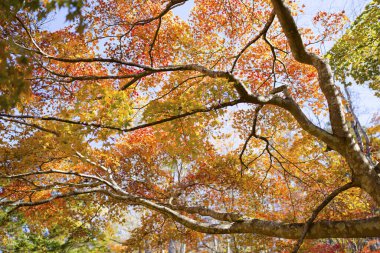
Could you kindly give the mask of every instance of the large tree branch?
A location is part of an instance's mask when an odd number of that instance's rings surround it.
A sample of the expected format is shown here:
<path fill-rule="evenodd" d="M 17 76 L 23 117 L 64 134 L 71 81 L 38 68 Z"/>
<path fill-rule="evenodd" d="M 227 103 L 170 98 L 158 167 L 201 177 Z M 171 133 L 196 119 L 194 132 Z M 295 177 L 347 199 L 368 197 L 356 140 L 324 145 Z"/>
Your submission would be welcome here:
<path fill-rule="evenodd" d="M 193 230 L 204 233 L 214 234 L 252 233 L 274 237 L 292 239 L 299 239 L 304 229 L 304 223 L 286 223 L 253 219 L 242 219 L 241 221 L 225 224 L 214 224 L 197 221 L 181 214 L 163 205 L 161 205 L 149 200 L 139 199 L 137 203 L 148 208 L 159 212 L 171 218 L 181 224 Z M 380 231 L 380 217 L 376 217 L 367 219 L 347 221 L 321 221 L 313 223 L 306 238 L 310 239 L 315 238 L 351 238 L 374 237 L 379 235 Z"/>
<path fill-rule="evenodd" d="M 288 7 L 284 4 L 283 0 L 271 0 L 278 18 L 289 43 L 292 52 L 295 59 L 299 62 L 314 66 L 317 69 L 319 82 L 320 87 L 326 98 L 328 104 L 331 124 L 334 134 L 340 137 L 347 137 L 349 133 L 344 114 L 341 97 L 339 96 L 339 92 L 333 81 L 333 77 L 331 69 L 328 63 L 320 57 L 314 54 L 307 52 L 302 40 L 301 35 L 299 34 L 297 26 Z"/>
<path fill-rule="evenodd" d="M 325 60 L 318 56 L 307 52 L 304 46 L 296 25 L 290 11 L 285 5 L 283 0 L 271 0 L 278 18 L 288 41 L 295 59 L 302 63 L 308 64 L 313 66 L 317 69 L 319 85 L 326 98 L 328 104 L 330 120 L 334 135 L 339 138 L 338 144 L 332 147 L 345 157 L 353 173 L 353 179 L 360 184 L 360 187 L 364 189 L 374 200 L 380 206 L 380 178 L 375 171 L 373 166 L 370 162 L 352 137 L 349 131 L 344 114 L 342 100 L 339 92 L 333 81 L 333 77 L 331 69 L 329 65 Z M 292 105 L 293 110 L 297 110 L 296 106 Z M 301 121 L 297 120 L 302 126 Z"/>
<path fill-rule="evenodd" d="M 264 105 L 268 104 L 278 106 L 286 110 L 291 113 L 302 129 L 326 143 L 328 145 L 337 150 L 340 148 L 339 145 L 341 143 L 339 139 L 325 130 L 317 126 L 310 121 L 296 102 L 290 95 L 287 90 L 287 86 L 284 85 L 276 88 L 271 91 L 269 95 L 265 96 L 259 95 L 248 95 L 246 99 L 248 103 L 251 103 L 260 105 Z M 285 98 L 281 97 L 278 93 L 282 92 Z"/>
<path fill-rule="evenodd" d="M 45 68 L 48 72 L 59 77 L 63 78 L 67 78 L 66 82 L 77 81 L 97 80 L 116 79 L 120 79 L 137 78 L 139 79 L 146 76 L 157 73 L 179 71 L 196 71 L 204 74 L 210 77 L 215 78 L 223 78 L 232 79 L 231 75 L 227 72 L 223 71 L 216 71 L 197 64 L 175 65 L 161 66 L 156 68 L 145 65 L 141 65 L 136 64 L 145 71 L 141 72 L 137 72 L 132 74 L 122 75 L 93 75 L 71 76 L 73 75 L 59 73 L 49 69 Z M 128 88 L 126 86 L 125 88 L 121 88 L 121 90 Z M 108 58 L 103 60 L 109 60 Z M 125 63 L 126 65 L 131 63 Z"/>
<path fill-rule="evenodd" d="M 242 221 L 245 217 L 242 215 L 237 213 L 225 212 L 220 212 L 201 206 L 191 206 L 175 205 L 165 204 L 165 205 L 173 210 L 186 212 L 186 213 L 190 214 L 194 214 L 202 216 L 207 216 L 219 221 L 236 222 Z"/>
<path fill-rule="evenodd" d="M 87 194 L 101 193 L 123 202 L 127 204 L 143 206 L 151 210 L 156 211 L 193 230 L 204 233 L 214 234 L 253 233 L 273 237 L 292 239 L 296 239 L 301 236 L 305 225 L 304 223 L 287 223 L 254 219 L 248 219 L 243 217 L 239 220 L 222 224 L 217 224 L 197 221 L 184 215 L 174 210 L 166 205 L 157 203 L 153 201 L 135 196 L 131 194 L 125 194 L 121 192 L 116 193 L 100 188 L 92 188 L 94 189 L 76 190 L 36 201 L 27 201 L 18 200 L 14 201 L 10 200 L 0 201 L 0 206 L 9 206 L 20 207 L 41 205 L 52 202 L 56 199 L 65 198 L 78 195 Z M 380 216 L 366 219 L 346 221 L 320 221 L 312 224 L 308 233 L 305 238 L 351 238 L 374 237 L 379 235 L 380 231 Z M 176 207 L 190 213 L 194 213 L 221 218 L 225 220 L 229 217 L 232 219 L 240 219 L 233 214 L 225 214 L 197 207 Z M 221 214 L 225 217 L 220 217 Z"/>
<path fill-rule="evenodd" d="M 197 221 L 179 213 L 166 205 L 157 203 L 151 200 L 135 197 L 134 196 L 133 203 L 147 208 L 158 212 L 168 217 L 190 229 L 200 232 L 210 234 L 223 234 L 246 233 L 251 233 L 280 238 L 292 239 L 296 239 L 300 238 L 303 232 L 305 223 L 288 223 L 245 218 L 243 216 L 239 221 L 233 222 L 229 222 L 225 224 L 217 224 Z M 309 239 L 326 238 L 352 238 L 375 237 L 380 234 L 380 217 L 375 217 L 366 219 L 343 221 L 319 221 L 312 224 L 308 233 L 305 238 Z M 177 207 L 194 214 L 196 210 L 199 215 L 202 211 L 204 215 L 212 217 L 222 215 L 226 218 L 228 218 L 227 214 L 217 212 L 196 207 Z M 125 199 L 131 201 L 131 197 L 125 197 L 108 192 L 107 194 L 117 199 L 121 200 Z M 239 217 L 231 213 L 229 217 L 239 219 Z"/>
<path fill-rule="evenodd" d="M 91 75 L 73 76 L 66 74 L 62 74 L 46 68 L 42 67 L 51 74 L 59 77 L 64 78 L 62 82 L 82 81 L 95 80 L 103 80 L 112 79 L 116 80 L 127 79 L 133 79 L 128 82 L 120 87 L 120 90 L 125 90 L 133 84 L 142 78 L 156 73 L 170 72 L 183 71 L 195 71 L 203 74 L 206 76 L 213 78 L 226 78 L 229 82 L 233 82 L 236 90 L 241 98 L 247 97 L 249 93 L 243 84 L 238 80 L 235 77 L 232 73 L 225 71 L 213 70 L 201 65 L 195 64 L 175 65 L 161 66 L 155 68 L 147 65 L 135 64 L 135 66 L 144 70 L 144 71 L 131 74 L 123 75 Z M 101 60 L 101 58 L 93 58 L 88 60 L 87 58 L 88 62 L 95 62 Z M 124 62 L 115 60 L 115 63 L 130 65 L 131 63 Z M 112 62 L 112 59 L 102 59 L 106 62 Z M 60 61 L 66 62 L 69 59 L 61 59 Z M 86 59 L 78 59 L 78 63 L 79 62 Z"/>

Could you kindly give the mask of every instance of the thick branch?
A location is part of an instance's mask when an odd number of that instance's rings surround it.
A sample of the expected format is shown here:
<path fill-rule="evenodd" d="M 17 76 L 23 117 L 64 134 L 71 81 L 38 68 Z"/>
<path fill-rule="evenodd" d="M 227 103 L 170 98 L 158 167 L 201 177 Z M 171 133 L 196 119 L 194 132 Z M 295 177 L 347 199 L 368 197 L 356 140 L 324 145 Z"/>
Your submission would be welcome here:
<path fill-rule="evenodd" d="M 139 199 L 137 203 L 151 209 L 159 212 L 171 218 L 181 224 L 193 230 L 204 233 L 213 234 L 253 233 L 273 237 L 292 239 L 296 239 L 301 236 L 305 224 L 301 223 L 285 223 L 255 219 L 244 219 L 240 221 L 226 224 L 213 224 L 196 221 L 173 210 L 165 206 L 153 202 L 149 200 Z M 351 238 L 374 237 L 379 235 L 380 231 L 380 217 L 369 218 L 369 219 L 346 221 L 322 221 L 313 223 L 309 232 L 305 237 L 311 239 L 320 238 Z"/>
<path fill-rule="evenodd" d="M 173 210 L 182 211 L 183 211 L 190 214 L 195 214 L 203 216 L 207 216 L 217 220 L 219 221 L 223 221 L 236 222 L 244 220 L 244 216 L 236 213 L 224 212 L 219 212 L 205 207 L 199 206 L 194 206 L 190 207 L 177 205 L 166 205 L 169 207 Z"/>
<path fill-rule="evenodd" d="M 305 223 L 286 223 L 253 219 L 242 218 L 241 220 L 234 222 L 229 222 L 225 224 L 215 224 L 197 221 L 186 216 L 164 205 L 153 202 L 153 201 L 137 197 L 130 194 L 127 195 L 118 193 L 114 193 L 101 188 L 94 188 L 89 190 L 75 190 L 66 194 L 62 194 L 46 199 L 33 202 L 13 201 L 1 201 L 0 206 L 8 205 L 9 206 L 34 206 L 48 203 L 56 199 L 69 197 L 82 194 L 101 193 L 123 202 L 126 204 L 139 205 L 158 212 L 193 230 L 204 233 L 213 234 L 253 233 L 263 235 L 274 237 L 292 239 L 296 239 L 300 237 L 303 231 Z M 359 220 L 345 221 L 322 221 L 313 223 L 306 238 L 351 238 L 374 237 L 380 235 L 380 217 Z M 195 207 L 193 208 L 189 207 L 186 211 L 207 215 L 220 215 L 220 213 Z M 233 218 L 233 213 L 229 215 Z"/>
<path fill-rule="evenodd" d="M 317 69 L 319 82 L 320 87 L 326 98 L 328 104 L 331 124 L 332 125 L 333 133 L 340 137 L 347 137 L 349 134 L 344 115 L 342 103 L 337 87 L 333 84 L 333 78 L 331 69 L 328 63 L 320 57 L 314 54 L 307 52 L 302 40 L 301 35 L 299 34 L 297 26 L 288 7 L 287 8 L 282 0 L 271 0 L 278 18 L 289 43 L 292 52 L 295 59 L 299 62 L 314 66 Z"/>
<path fill-rule="evenodd" d="M 339 148 L 340 141 L 338 138 L 312 123 L 308 118 L 303 112 L 299 106 L 289 94 L 285 86 L 276 87 L 268 96 L 264 96 L 248 95 L 247 102 L 255 104 L 262 105 L 269 104 L 278 106 L 290 112 L 299 124 L 303 130 L 323 141 L 331 147 L 335 149 Z M 282 92 L 286 96 L 283 99 L 278 93 Z"/>
<path fill-rule="evenodd" d="M 330 120 L 334 136 L 338 137 L 338 143 L 331 143 L 331 145 L 323 139 L 330 147 L 332 147 L 345 157 L 353 173 L 353 178 L 359 183 L 361 188 L 365 190 L 374 200 L 380 206 L 380 178 L 375 172 L 374 167 L 367 158 L 360 150 L 354 139 L 349 132 L 344 114 L 342 100 L 339 92 L 333 81 L 333 77 L 331 69 L 329 65 L 325 60 L 318 56 L 307 52 L 302 42 L 302 40 L 290 11 L 284 4 L 283 0 L 271 0 L 278 18 L 290 45 L 293 54 L 296 60 L 313 66 L 317 69 L 319 85 L 326 98 L 328 104 Z M 293 104 L 293 110 L 298 110 Z M 303 128 L 301 122 L 297 119 Z"/>

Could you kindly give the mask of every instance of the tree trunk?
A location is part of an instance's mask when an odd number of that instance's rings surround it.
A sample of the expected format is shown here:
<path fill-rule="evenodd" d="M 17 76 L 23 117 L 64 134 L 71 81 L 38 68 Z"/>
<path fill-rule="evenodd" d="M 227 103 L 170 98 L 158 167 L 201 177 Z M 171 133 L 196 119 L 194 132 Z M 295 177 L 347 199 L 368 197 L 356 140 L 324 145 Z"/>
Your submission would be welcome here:
<path fill-rule="evenodd" d="M 169 244 L 168 253 L 176 253 L 175 241 L 171 239 L 170 238 Z"/>

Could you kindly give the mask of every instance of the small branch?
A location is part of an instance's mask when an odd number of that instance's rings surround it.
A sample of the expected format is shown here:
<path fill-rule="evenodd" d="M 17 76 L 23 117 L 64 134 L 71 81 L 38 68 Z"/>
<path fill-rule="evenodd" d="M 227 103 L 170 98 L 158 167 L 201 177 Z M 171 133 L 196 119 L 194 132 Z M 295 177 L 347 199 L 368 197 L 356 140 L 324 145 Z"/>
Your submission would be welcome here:
<path fill-rule="evenodd" d="M 154 17 L 143 20 L 138 21 L 136 22 L 132 25 L 133 27 L 139 25 L 145 25 L 150 23 L 155 20 L 160 19 L 165 15 L 171 10 L 179 6 L 184 4 L 187 0 L 169 0 L 169 2 L 166 6 L 162 12 L 155 16 Z"/>
<path fill-rule="evenodd" d="M 31 41 L 35 48 L 36 47 L 38 51 L 39 52 L 43 55 L 47 57 L 50 57 L 50 55 L 45 52 L 45 51 L 41 49 L 34 39 L 28 28 L 27 28 L 23 22 L 20 18 L 16 16 L 17 17 L 15 17 L 17 21 L 21 24 L 22 28 L 24 29 Z"/>
<path fill-rule="evenodd" d="M 114 130 L 122 132 L 131 132 L 140 129 L 157 125 L 175 120 L 189 116 L 199 113 L 204 113 L 220 109 L 227 107 L 236 105 L 243 102 L 243 100 L 239 99 L 219 104 L 206 108 L 195 109 L 191 111 L 169 117 L 159 120 L 148 123 L 143 124 L 130 128 L 123 128 L 115 126 L 109 126 L 101 124 L 95 123 L 91 123 L 82 121 L 78 121 L 60 118 L 54 117 L 50 117 L 27 115 L 12 115 L 8 114 L 0 113 L 0 117 L 15 118 L 29 119 L 33 119 L 47 121 L 55 121 L 69 124 L 80 125 L 90 127 L 107 129 Z"/>
<path fill-rule="evenodd" d="M 232 73 L 238 61 L 241 56 L 245 51 L 246 50 L 262 36 L 268 31 L 275 18 L 275 13 L 273 9 L 265 25 L 261 31 L 250 41 L 249 41 L 243 49 L 239 52 L 234 61 L 231 68 L 230 72 Z"/>
<path fill-rule="evenodd" d="M 76 176 L 84 178 L 93 179 L 97 181 L 101 182 L 112 188 L 114 187 L 111 183 L 104 179 L 93 175 L 79 173 L 79 172 L 70 171 L 56 170 L 50 169 L 52 170 L 38 171 L 34 171 L 20 174 L 10 175 L 0 174 L 0 178 L 11 179 L 22 178 L 30 176 L 38 175 L 55 174 L 60 174 Z"/>
<path fill-rule="evenodd" d="M 205 75 L 199 75 L 191 77 L 190 77 L 179 83 L 172 88 L 168 91 L 164 93 L 164 94 L 153 99 L 144 105 L 140 107 L 134 108 L 139 110 L 144 108 L 148 106 L 151 102 L 160 100 L 161 99 L 165 97 L 174 91 L 187 82 L 193 79 L 196 79 L 205 77 Z"/>
<path fill-rule="evenodd" d="M 239 159 L 241 163 L 244 167 L 246 169 L 248 169 L 248 166 L 244 163 L 243 158 L 244 153 L 247 147 L 249 142 L 252 137 L 257 136 L 256 133 L 256 126 L 259 112 L 263 107 L 263 105 L 259 105 L 255 110 L 254 121 L 253 119 L 252 129 L 250 134 L 246 140 L 244 144 L 241 152 L 239 156 Z M 240 173 L 241 173 L 241 177 L 242 176 L 244 172 L 243 168 Z"/>
<path fill-rule="evenodd" d="M 151 45 L 150 43 L 149 55 L 152 68 L 153 66 L 153 58 L 152 54 L 153 48 L 158 36 L 159 31 L 161 26 L 162 18 L 159 18 L 158 21 L 157 29 L 156 29 Z"/>
<path fill-rule="evenodd" d="M 51 130 L 48 129 L 40 126 L 36 124 L 30 123 L 25 122 L 14 119 L 6 118 L 0 116 L 0 120 L 9 121 L 7 122 L 12 122 L 23 125 L 38 129 L 38 130 L 50 133 L 58 137 L 61 135 L 58 132 Z"/>
<path fill-rule="evenodd" d="M 352 101 L 351 96 L 349 92 L 348 88 L 345 84 L 344 86 L 344 90 L 346 94 L 348 105 L 347 109 L 351 114 L 353 118 L 352 122 L 351 120 L 351 125 L 355 133 L 356 137 L 356 139 L 361 150 L 367 157 L 371 165 L 375 165 L 371 157 L 371 153 L 370 142 L 369 138 L 366 132 L 362 126 L 354 110 Z M 361 132 L 365 140 L 365 150 L 362 139 L 360 132 Z"/>
<path fill-rule="evenodd" d="M 350 182 L 346 184 L 333 191 L 330 195 L 328 195 L 322 203 L 313 211 L 312 215 L 306 223 L 305 222 L 304 228 L 302 234 L 294 248 L 292 252 L 293 253 L 297 253 L 303 242 L 307 234 L 311 227 L 313 222 L 316 218 L 318 214 L 322 211 L 324 207 L 328 205 L 336 196 L 342 192 L 347 190 L 355 186 L 356 185 L 352 182 Z"/>
<path fill-rule="evenodd" d="M 275 86 L 277 81 L 276 78 L 276 73 L 275 69 L 276 65 L 277 57 L 274 46 L 272 45 L 268 39 L 267 38 L 265 33 L 263 36 L 264 41 L 268 44 L 272 53 L 273 58 L 272 63 L 272 70 L 274 86 Z"/>
<path fill-rule="evenodd" d="M 51 202 L 54 200 L 63 198 L 67 198 L 73 196 L 82 195 L 84 194 L 95 193 L 103 190 L 99 188 L 94 188 L 96 189 L 86 190 L 75 190 L 71 192 L 64 194 L 59 194 L 55 196 L 45 199 L 37 201 L 35 201 L 25 202 L 21 200 L 13 201 L 2 201 L 0 202 L 0 206 L 8 206 L 19 207 L 34 206 L 46 204 Z"/>

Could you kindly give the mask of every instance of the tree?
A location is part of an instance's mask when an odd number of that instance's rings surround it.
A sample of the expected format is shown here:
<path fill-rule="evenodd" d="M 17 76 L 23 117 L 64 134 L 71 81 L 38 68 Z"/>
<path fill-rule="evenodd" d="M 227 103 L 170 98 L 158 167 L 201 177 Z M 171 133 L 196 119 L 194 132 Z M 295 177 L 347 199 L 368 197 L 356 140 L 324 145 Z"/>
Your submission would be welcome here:
<path fill-rule="evenodd" d="M 363 84 L 367 82 L 372 89 L 376 91 L 377 96 L 379 96 L 380 82 L 379 78 L 380 74 L 380 71 L 378 67 L 380 64 L 380 60 L 378 55 L 380 36 L 380 27 L 379 22 L 373 22 L 373 20 L 378 20 L 380 17 L 380 0 L 374 0 L 368 4 L 363 12 L 355 21 L 344 35 L 334 46 L 330 52 L 331 63 L 336 79 L 342 82 L 346 85 L 350 85 L 349 77 L 353 78 L 354 81 L 359 84 Z"/>
<path fill-rule="evenodd" d="M 301 10 L 294 2 L 278 0 L 244 1 L 197 0 L 188 23 L 175 16 L 171 11 L 184 5 L 187 0 L 137 1 L 99 1 L 81 5 L 83 13 L 74 15 L 84 30 L 76 29 L 75 23 L 64 29 L 52 32 L 44 29 L 44 19 L 38 19 L 45 8 L 33 8 L 25 5 L 1 24 L 2 60 L 4 77 L 1 81 L 1 95 L 5 101 L 0 113 L 1 141 L 1 205 L 12 207 L 32 218 L 35 225 L 44 221 L 39 215 L 65 216 L 65 204 L 84 200 L 107 210 L 100 215 L 116 223 L 127 212 L 142 212 L 151 222 L 133 233 L 132 248 L 151 250 L 145 245 L 153 241 L 160 247 L 159 239 L 145 237 L 146 231 L 166 226 L 167 241 L 176 240 L 197 246 L 200 234 L 250 234 L 241 241 L 264 236 L 298 240 L 293 249 L 297 253 L 304 239 L 376 237 L 380 234 L 380 218 L 376 213 L 380 203 L 380 179 L 374 158 L 361 150 L 347 121 L 350 116 L 340 91 L 334 82 L 330 65 L 312 45 L 320 39 L 333 37 L 343 26 L 344 13 L 330 15 L 321 11 L 314 21 L 326 27 L 322 34 L 315 34 L 309 29 L 298 29 L 293 17 Z M 313 122 L 304 110 L 312 111 L 316 117 L 329 118 L 329 128 Z M 290 247 L 282 240 L 265 238 L 266 247 Z M 229 236 L 227 245 L 238 251 L 237 238 Z M 169 232 L 174 228 L 184 232 L 177 235 Z M 232 145 L 228 144 L 233 137 L 237 141 Z M 379 127 L 375 121 L 373 133 Z"/>
<path fill-rule="evenodd" d="M 26 219 L 19 213 L 14 213 L 10 214 L 5 212 L 1 212 L 0 220 L 2 227 L 0 235 L 0 249 L 3 252 L 85 252 L 108 252 L 107 249 L 100 239 L 103 237 L 100 231 L 100 227 L 93 227 L 93 219 L 85 221 L 82 219 L 69 217 L 45 221 L 45 227 L 37 226 L 27 218 Z"/>

